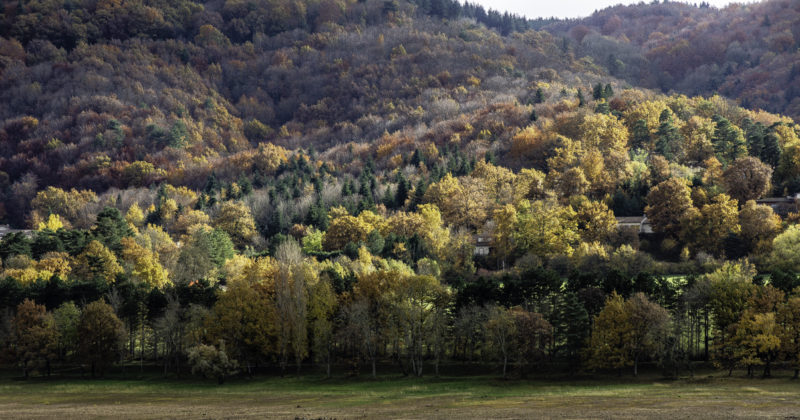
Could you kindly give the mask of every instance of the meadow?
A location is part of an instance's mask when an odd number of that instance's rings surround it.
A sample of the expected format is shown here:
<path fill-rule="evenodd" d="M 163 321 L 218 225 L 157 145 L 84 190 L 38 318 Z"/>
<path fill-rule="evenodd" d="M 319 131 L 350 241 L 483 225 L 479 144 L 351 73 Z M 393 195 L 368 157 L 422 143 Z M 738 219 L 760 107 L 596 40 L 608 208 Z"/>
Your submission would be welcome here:
<path fill-rule="evenodd" d="M 261 377 L 254 379 L 233 379 L 220 387 L 213 381 L 190 379 L 166 379 L 156 376 L 146 376 L 135 379 L 47 379 L 17 380 L 7 376 L 0 379 L 0 418 L 276 418 L 297 419 L 388 418 L 401 419 L 444 418 L 794 418 L 800 411 L 800 400 L 796 397 L 800 384 L 787 375 L 769 379 L 749 379 L 735 373 L 731 378 L 718 374 L 664 381 L 659 376 L 625 377 L 589 377 L 573 379 L 521 380 L 503 380 L 495 376 L 486 376 L 405 378 L 400 376 L 380 376 L 376 379 L 358 378 L 326 379 L 320 376 L 286 377 Z"/>

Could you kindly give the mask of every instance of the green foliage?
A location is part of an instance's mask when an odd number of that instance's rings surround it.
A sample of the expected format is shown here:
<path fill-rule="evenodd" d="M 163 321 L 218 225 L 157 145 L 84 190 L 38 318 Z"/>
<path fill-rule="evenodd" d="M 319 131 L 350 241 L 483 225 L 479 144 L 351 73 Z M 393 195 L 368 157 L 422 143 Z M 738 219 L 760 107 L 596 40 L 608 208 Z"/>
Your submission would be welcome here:
<path fill-rule="evenodd" d="M 200 374 L 204 377 L 216 378 L 219 385 L 223 384 L 225 377 L 235 374 L 238 368 L 238 361 L 229 358 L 226 352 L 224 341 L 220 339 L 219 348 L 212 346 L 201 344 L 192 347 L 187 350 L 188 361 L 193 374 Z"/>

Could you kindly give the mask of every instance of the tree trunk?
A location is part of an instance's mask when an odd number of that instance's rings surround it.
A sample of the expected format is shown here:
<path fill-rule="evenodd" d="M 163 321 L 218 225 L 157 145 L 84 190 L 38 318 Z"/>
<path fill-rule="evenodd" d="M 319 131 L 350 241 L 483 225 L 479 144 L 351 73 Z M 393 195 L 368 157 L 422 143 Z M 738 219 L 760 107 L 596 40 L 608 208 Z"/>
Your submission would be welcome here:
<path fill-rule="evenodd" d="M 377 357 L 373 356 L 371 358 L 371 363 L 372 377 L 375 378 L 376 378 L 376 358 Z"/>
<path fill-rule="evenodd" d="M 794 371 L 794 375 L 792 379 L 796 379 L 800 378 L 800 368 L 795 368 Z"/>
<path fill-rule="evenodd" d="M 503 365 L 503 378 L 506 378 L 507 368 L 507 359 L 508 361 L 507 355 L 504 354 Z"/>
<path fill-rule="evenodd" d="M 704 353 L 704 360 L 707 361 L 709 360 L 709 314 L 706 308 L 704 315 L 704 346 L 705 344 Z"/>
<path fill-rule="evenodd" d="M 92 361 L 91 366 L 91 377 L 94 378 L 96 377 L 96 362 L 94 361 Z"/>
<path fill-rule="evenodd" d="M 765 364 L 763 375 L 764 378 L 768 378 L 771 377 L 771 362 L 769 361 L 768 360 Z"/>
<path fill-rule="evenodd" d="M 634 377 L 638 377 L 638 361 L 639 357 L 638 355 L 634 357 Z"/>

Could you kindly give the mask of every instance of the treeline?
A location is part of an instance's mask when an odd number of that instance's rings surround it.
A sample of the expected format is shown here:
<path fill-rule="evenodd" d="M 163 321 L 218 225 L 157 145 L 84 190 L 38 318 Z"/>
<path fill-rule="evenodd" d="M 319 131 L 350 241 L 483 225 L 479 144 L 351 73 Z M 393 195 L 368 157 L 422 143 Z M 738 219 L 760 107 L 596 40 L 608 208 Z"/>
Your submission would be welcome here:
<path fill-rule="evenodd" d="M 225 286 L 200 282 L 156 288 L 120 276 L 111 284 L 95 283 L 96 292 L 105 292 L 102 299 L 80 306 L 68 300 L 68 291 L 88 286 L 61 282 L 56 278 L 27 286 L 22 294 L 49 303 L 50 308 L 26 298 L 4 317 L 2 341 L 4 361 L 18 366 L 24 375 L 49 375 L 53 369 L 79 364 L 94 376 L 101 375 L 115 364 L 142 361 L 159 364 L 166 374 L 198 374 L 220 380 L 238 373 L 250 375 L 267 370 L 324 371 L 330 376 L 333 365 L 353 374 L 377 375 L 378 366 L 389 366 L 406 375 L 439 374 L 440 364 L 496 365 L 498 374 L 524 377 L 556 371 L 631 370 L 636 376 L 642 363 L 658 366 L 667 377 L 691 372 L 706 361 L 730 372 L 744 367 L 751 377 L 759 367 L 767 377 L 777 367 L 800 370 L 798 339 L 800 328 L 800 298 L 783 290 L 798 286 L 797 275 L 773 275 L 778 289 L 758 278 L 754 267 L 746 262 L 724 264 L 709 274 L 679 278 L 639 274 L 634 278 L 611 272 L 601 283 L 578 272 L 565 279 L 552 269 L 535 268 L 481 277 L 468 284 L 449 286 L 439 281 L 429 267 L 416 272 L 397 264 L 378 262 L 363 246 L 356 260 L 321 263 L 304 256 L 299 245 L 290 240 L 279 247 L 275 257 L 243 258 L 236 273 L 229 273 Z"/>

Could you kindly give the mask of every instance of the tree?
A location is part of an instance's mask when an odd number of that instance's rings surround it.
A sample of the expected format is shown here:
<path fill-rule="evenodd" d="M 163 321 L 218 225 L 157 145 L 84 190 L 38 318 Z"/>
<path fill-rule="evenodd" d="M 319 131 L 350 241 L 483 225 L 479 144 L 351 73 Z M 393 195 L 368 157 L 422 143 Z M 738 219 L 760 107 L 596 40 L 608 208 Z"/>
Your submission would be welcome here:
<path fill-rule="evenodd" d="M 723 179 L 726 190 L 732 197 L 742 203 L 760 198 L 769 191 L 772 174 L 772 168 L 765 164 L 755 157 L 749 156 L 738 159 L 729 165 L 723 174 Z"/>
<path fill-rule="evenodd" d="M 236 246 L 242 248 L 251 244 L 256 237 L 257 233 L 255 222 L 249 208 L 242 203 L 238 202 L 229 201 L 223 203 L 218 213 L 213 222 L 213 226 L 222 230 L 228 235 Z"/>
<path fill-rule="evenodd" d="M 525 368 L 530 365 L 536 365 L 541 362 L 544 361 L 553 338 L 553 327 L 540 313 L 532 312 L 519 308 L 515 308 L 510 311 L 514 321 L 516 334 L 515 346 L 517 363 L 520 367 L 521 375 L 524 378 L 526 373 Z"/>
<path fill-rule="evenodd" d="M 121 246 L 120 242 L 123 237 L 133 236 L 133 232 L 127 222 L 118 209 L 111 207 L 105 207 L 97 216 L 95 224 L 92 228 L 92 233 L 95 239 L 113 251 L 118 254 L 121 250 Z"/>
<path fill-rule="evenodd" d="M 35 197 L 31 202 L 32 211 L 33 213 L 31 219 L 35 221 L 39 221 L 43 220 L 53 213 L 64 218 L 69 225 L 77 225 L 80 219 L 80 212 L 86 205 L 97 201 L 97 197 L 94 192 L 86 190 L 75 190 L 65 191 L 56 187 L 50 186 L 43 190 L 38 192 Z"/>
<path fill-rule="evenodd" d="M 681 148 L 681 144 L 682 138 L 677 128 L 674 124 L 672 112 L 667 107 L 661 114 L 659 118 L 660 124 L 656 134 L 655 152 L 669 160 L 673 160 L 676 154 Z"/>
<path fill-rule="evenodd" d="M 776 236 L 772 242 L 772 249 L 769 260 L 773 268 L 797 273 L 800 272 L 800 226 L 796 225 L 791 225 L 782 233 Z"/>
<path fill-rule="evenodd" d="M 734 125 L 725 118 L 719 115 L 715 115 L 712 119 L 716 124 L 716 128 L 713 135 L 712 140 L 717 157 L 722 163 L 729 163 L 733 162 L 740 157 L 747 154 L 746 142 L 742 130 Z"/>
<path fill-rule="evenodd" d="M 498 306 L 491 306 L 488 311 L 488 318 L 485 324 L 485 328 L 487 336 L 494 350 L 500 357 L 502 361 L 502 368 L 503 378 L 505 378 L 507 373 L 507 365 L 513 348 L 512 343 L 515 334 L 516 334 L 514 318 L 508 309 Z"/>
<path fill-rule="evenodd" d="M 751 250 L 760 251 L 769 249 L 775 236 L 779 233 L 781 226 L 781 220 L 779 216 L 775 214 L 770 206 L 757 204 L 754 200 L 749 200 L 744 205 L 739 212 L 739 224 L 741 227 L 741 235 Z"/>
<path fill-rule="evenodd" d="M 86 247 L 81 254 L 76 257 L 74 267 L 72 274 L 80 280 L 89 281 L 98 281 L 104 284 L 110 284 L 116 281 L 116 276 L 124 271 L 117 261 L 116 257 L 110 250 L 97 240 L 92 240 Z"/>
<path fill-rule="evenodd" d="M 103 377 L 106 367 L 119 357 L 123 345 L 124 335 L 123 323 L 114 312 L 113 307 L 100 299 L 85 306 L 78 324 L 78 353 L 81 360 L 91 364 L 91 374 L 93 378 L 98 374 Z"/>
<path fill-rule="evenodd" d="M 685 180 L 677 178 L 671 178 L 652 188 L 646 197 L 647 205 L 645 208 L 645 213 L 652 226 L 654 231 L 672 236 L 676 236 L 680 230 L 680 223 L 685 214 L 692 206 L 691 191 L 685 181 Z"/>
<path fill-rule="evenodd" d="M 557 254 L 570 255 L 579 238 L 577 227 L 576 213 L 570 206 L 562 206 L 555 202 L 541 200 L 532 202 L 523 201 L 519 206 L 517 219 L 516 235 L 514 239 L 517 249 L 523 252 L 527 251 L 541 257 Z"/>
<path fill-rule="evenodd" d="M 366 241 L 367 237 L 372 229 L 362 219 L 347 215 L 341 217 L 335 218 L 331 223 L 323 239 L 323 248 L 327 251 L 332 251 L 341 249 L 350 242 L 357 243 Z"/>
<path fill-rule="evenodd" d="M 261 283 L 252 283 L 241 281 L 234 282 L 228 286 L 227 290 L 219 293 L 218 298 L 204 324 L 207 332 L 206 338 L 212 342 L 222 340 L 230 345 L 230 354 L 237 360 L 246 364 L 246 368 L 249 375 L 251 363 L 273 356 L 276 349 L 276 312 L 274 300 L 274 284 L 271 278 Z"/>
<path fill-rule="evenodd" d="M 513 240 L 515 232 L 515 228 L 517 223 L 517 212 L 513 205 L 508 204 L 494 211 L 494 220 L 496 224 L 493 237 L 493 244 L 498 257 L 502 260 L 504 268 L 506 260 L 511 254 L 515 248 Z"/>
<path fill-rule="evenodd" d="M 206 377 L 216 377 L 219 385 L 223 385 L 225 377 L 236 374 L 238 370 L 238 363 L 235 359 L 231 359 L 226 352 L 224 340 L 219 340 L 219 347 L 203 344 L 199 344 L 188 349 L 187 354 L 189 363 L 193 374 L 199 373 Z"/>
<path fill-rule="evenodd" d="M 671 319 L 668 311 L 656 303 L 651 301 L 642 293 L 635 293 L 626 303 L 626 309 L 629 315 L 628 319 L 631 325 L 631 333 L 630 351 L 633 358 L 634 376 L 638 376 L 638 365 L 640 360 L 660 353 L 661 347 L 666 343 L 670 328 Z"/>
<path fill-rule="evenodd" d="M 607 368 L 618 369 L 621 375 L 622 368 L 628 366 L 633 363 L 627 351 L 628 344 L 631 340 L 632 331 L 628 313 L 625 309 L 623 297 L 612 291 L 612 295 L 607 298 L 604 308 L 594 317 L 593 326 L 587 349 L 587 364 L 591 369 Z"/>
<path fill-rule="evenodd" d="M 173 279 L 176 284 L 188 284 L 203 279 L 208 280 L 213 283 L 217 281 L 217 277 L 225 262 L 232 258 L 235 252 L 234 246 L 228 234 L 219 229 L 211 229 L 207 227 L 195 230 L 186 241 L 179 254 L 177 264 L 180 270 L 175 270 Z"/>
<path fill-rule="evenodd" d="M 275 312 L 277 324 L 278 354 L 282 372 L 287 367 L 290 351 L 294 357 L 299 376 L 302 361 L 308 352 L 308 318 L 307 314 L 308 304 L 308 287 L 317 282 L 317 273 L 308 262 L 303 261 L 302 251 L 297 243 L 291 239 L 282 243 L 276 251 L 276 258 L 279 264 L 279 269 L 275 281 Z"/>
<path fill-rule="evenodd" d="M 652 302 L 642 293 L 636 293 L 626 301 L 614 291 L 607 300 L 604 309 L 596 316 L 588 348 L 589 360 L 589 365 L 594 368 L 615 368 L 620 369 L 626 366 L 634 366 L 634 376 L 638 375 L 638 365 L 640 360 L 658 354 L 666 339 L 670 329 L 670 315 L 665 309 L 656 303 Z"/>
<path fill-rule="evenodd" d="M 651 142 L 651 137 L 650 130 L 647 124 L 647 120 L 643 119 L 638 119 L 640 120 L 636 120 L 631 130 L 631 138 L 630 140 L 632 149 L 649 149 Z"/>
<path fill-rule="evenodd" d="M 693 208 L 686 212 L 681 221 L 682 228 L 681 237 L 696 248 L 702 249 L 715 255 L 720 255 L 723 251 L 724 240 L 731 234 L 738 234 L 740 230 L 738 208 L 736 200 L 732 200 L 725 194 L 719 194 L 713 198 L 711 203 L 705 205 L 698 211 Z"/>
<path fill-rule="evenodd" d="M 392 288 L 397 279 L 397 273 L 382 270 L 359 275 L 358 281 L 354 284 L 349 305 L 345 308 L 346 330 L 351 339 L 356 343 L 354 347 L 364 354 L 370 360 L 373 378 L 375 376 L 378 351 L 385 339 L 394 343 L 398 346 L 394 349 L 399 359 L 399 344 L 401 339 L 400 332 L 392 316 L 392 306 L 389 300 Z"/>
<path fill-rule="evenodd" d="M 764 377 L 771 377 L 771 365 L 777 358 L 781 345 L 780 331 L 776 319 L 776 312 L 759 313 L 749 308 L 742 315 L 736 326 L 735 339 L 740 347 L 738 357 L 748 367 L 760 361 L 764 364 Z"/>
<path fill-rule="evenodd" d="M 589 315 L 584 307 L 580 302 L 574 292 L 567 292 L 562 294 L 559 300 L 557 316 L 553 323 L 554 331 L 554 340 L 558 343 L 560 342 L 559 350 L 567 359 L 571 361 L 570 366 L 571 370 L 577 368 L 577 364 L 581 349 L 585 348 L 585 342 L 590 329 L 590 324 Z"/>
<path fill-rule="evenodd" d="M 797 379 L 800 375 L 800 296 L 791 296 L 778 307 L 775 320 L 778 326 L 778 333 L 780 340 L 780 350 L 781 358 L 789 363 L 794 368 L 794 378 Z"/>
<path fill-rule="evenodd" d="M 444 306 L 448 292 L 435 277 L 422 275 L 399 275 L 393 285 L 393 289 L 390 295 L 393 314 L 398 323 L 399 331 L 404 338 L 405 347 L 411 370 L 415 376 L 422 376 L 423 370 L 424 349 L 430 344 L 426 338 L 430 337 L 435 339 L 440 332 L 435 330 L 440 326 L 434 323 L 437 309 L 437 304 Z M 442 343 L 437 343 L 439 347 Z"/>
<path fill-rule="evenodd" d="M 735 339 L 736 324 L 747 305 L 747 301 L 754 287 L 752 282 L 755 275 L 755 268 L 747 262 L 738 263 L 727 262 L 720 268 L 705 276 L 711 287 L 709 298 L 709 306 L 713 315 L 714 327 L 713 357 L 716 365 L 727 368 L 731 374 L 737 359 L 737 343 Z"/>
<path fill-rule="evenodd" d="M 577 207 L 577 213 L 578 227 L 582 239 L 587 242 L 606 241 L 617 231 L 617 222 L 612 211 L 601 201 L 591 201 L 587 200 L 582 202 Z"/>
<path fill-rule="evenodd" d="M 442 216 L 446 223 L 456 226 L 467 226 L 476 227 L 481 226 L 486 219 L 490 199 L 485 182 L 467 177 L 461 181 L 453 177 L 448 173 L 438 182 L 431 184 L 425 192 L 424 201 L 435 205 L 440 209 Z"/>
<path fill-rule="evenodd" d="M 53 316 L 58 334 L 58 340 L 59 356 L 62 357 L 76 351 L 78 340 L 78 326 L 81 314 L 81 310 L 71 301 L 63 303 L 53 311 Z"/>
<path fill-rule="evenodd" d="M 309 292 L 308 313 L 311 323 L 311 347 L 315 358 L 326 365 L 326 373 L 327 377 L 331 377 L 332 353 L 334 348 L 335 340 L 334 317 L 338 308 L 338 302 L 336 294 L 329 280 L 321 277 L 316 283 L 310 287 Z"/>
<path fill-rule="evenodd" d="M 14 353 L 17 361 L 22 367 L 25 378 L 27 379 L 31 371 L 43 368 L 50 374 L 50 362 L 57 356 L 58 334 L 53 316 L 46 312 L 46 308 L 42 305 L 38 305 L 32 300 L 26 299 L 17 306 L 17 313 L 13 320 L 14 330 Z"/>
<path fill-rule="evenodd" d="M 148 288 L 163 288 L 169 284 L 168 273 L 158 261 L 158 254 L 140 245 L 132 238 L 124 238 L 121 240 L 122 250 L 122 259 L 127 267 L 132 279 L 136 282 L 144 285 Z"/>

